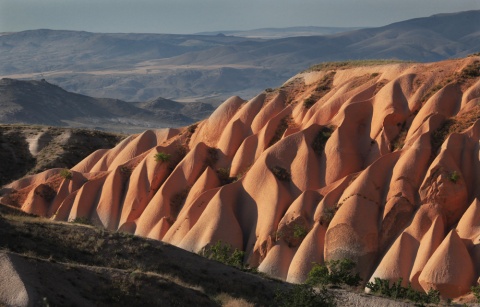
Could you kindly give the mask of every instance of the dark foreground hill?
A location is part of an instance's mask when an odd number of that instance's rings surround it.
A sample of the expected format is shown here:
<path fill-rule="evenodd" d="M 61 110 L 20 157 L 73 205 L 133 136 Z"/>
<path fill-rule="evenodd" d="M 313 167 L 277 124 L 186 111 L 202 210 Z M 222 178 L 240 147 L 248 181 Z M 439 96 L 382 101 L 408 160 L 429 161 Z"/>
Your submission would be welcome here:
<path fill-rule="evenodd" d="M 133 236 L 127 233 L 109 231 L 84 224 L 80 221 L 68 222 L 55 222 L 22 213 L 10 207 L 0 204 L 0 300 L 0 306 L 7 306 L 218 306 L 241 307 L 266 306 L 289 306 L 289 301 L 297 303 L 297 307 L 310 300 L 311 293 L 296 292 L 293 285 L 256 273 L 243 271 L 183 250 L 172 245 L 154 240 Z M 414 305 L 404 302 L 394 301 L 369 295 L 361 295 L 352 290 L 348 291 L 336 288 L 328 291 L 338 306 L 405 307 Z M 285 301 L 279 297 L 290 299 Z"/>

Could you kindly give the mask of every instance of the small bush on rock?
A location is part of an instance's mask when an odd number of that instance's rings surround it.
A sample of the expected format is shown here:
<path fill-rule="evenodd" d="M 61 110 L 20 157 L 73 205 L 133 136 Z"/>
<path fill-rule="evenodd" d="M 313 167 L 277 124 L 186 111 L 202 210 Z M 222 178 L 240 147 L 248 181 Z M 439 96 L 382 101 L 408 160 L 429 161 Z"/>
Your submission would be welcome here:
<path fill-rule="evenodd" d="M 160 162 L 169 162 L 171 157 L 171 155 L 163 152 L 159 152 L 154 155 L 155 161 Z"/>
<path fill-rule="evenodd" d="M 73 176 L 72 172 L 68 169 L 65 168 L 60 171 L 60 176 L 67 180 L 71 180 L 73 177 Z"/>
<path fill-rule="evenodd" d="M 366 287 L 370 289 L 372 293 L 379 294 L 379 295 L 395 299 L 407 299 L 416 303 L 416 305 L 423 306 L 430 304 L 438 304 L 440 301 L 440 294 L 438 290 L 430 289 L 428 293 L 421 292 L 417 291 L 412 288 L 410 282 L 407 287 L 401 286 L 403 278 L 401 278 L 390 286 L 390 282 L 391 281 L 379 278 L 375 278 L 373 282 L 367 282 Z"/>
<path fill-rule="evenodd" d="M 244 252 L 234 248 L 229 244 L 221 242 L 223 241 L 219 241 L 215 244 L 204 248 L 200 255 L 206 258 L 224 263 L 224 264 L 236 267 L 242 269 L 243 265 Z"/>
<path fill-rule="evenodd" d="M 313 285 L 325 285 L 329 284 L 334 285 L 339 285 L 344 284 L 350 286 L 357 286 L 361 283 L 361 279 L 357 272 L 355 275 L 353 271 L 355 269 L 356 263 L 349 259 L 344 259 L 340 260 L 333 260 L 325 262 L 325 265 L 315 264 L 311 271 L 309 272 L 306 283 Z"/>

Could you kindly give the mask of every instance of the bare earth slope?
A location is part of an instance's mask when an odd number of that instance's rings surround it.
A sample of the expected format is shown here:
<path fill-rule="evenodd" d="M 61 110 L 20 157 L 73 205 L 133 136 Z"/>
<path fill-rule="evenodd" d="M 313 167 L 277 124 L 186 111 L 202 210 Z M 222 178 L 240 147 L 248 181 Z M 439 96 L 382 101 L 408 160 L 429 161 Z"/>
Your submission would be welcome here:
<path fill-rule="evenodd" d="M 266 273 L 291 282 L 303 282 L 314 262 L 347 258 L 356 261 L 358 272 L 365 282 L 375 277 L 396 281 L 401 278 L 418 290 L 438 289 L 444 298 L 458 298 L 468 293 L 480 276 L 480 163 L 479 158 L 480 118 L 480 56 L 428 64 L 371 62 L 322 65 L 293 77 L 279 89 L 260 94 L 247 102 L 237 97 L 228 98 L 208 119 L 188 128 L 151 131 L 129 137 L 112 149 L 95 152 L 71 169 L 72 179 L 62 178 L 56 168 L 15 182 L 3 188 L 1 202 L 51 219 L 64 221 L 83 216 L 101 226 L 167 242 L 195 253 L 220 240 L 245 251 L 244 262 Z"/>

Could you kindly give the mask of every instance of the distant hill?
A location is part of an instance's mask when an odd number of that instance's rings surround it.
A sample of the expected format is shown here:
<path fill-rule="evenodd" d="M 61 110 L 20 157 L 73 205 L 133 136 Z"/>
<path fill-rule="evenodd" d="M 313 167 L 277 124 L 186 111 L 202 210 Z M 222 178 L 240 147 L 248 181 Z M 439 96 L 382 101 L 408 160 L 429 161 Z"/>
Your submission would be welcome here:
<path fill-rule="evenodd" d="M 324 27 L 308 26 L 306 27 L 298 27 L 276 28 L 264 28 L 248 30 L 219 31 L 207 32 L 201 32 L 195 34 L 202 35 L 227 35 L 240 37 L 253 38 L 274 39 L 290 37 L 301 36 L 309 36 L 328 35 L 351 31 L 356 30 L 361 28 L 345 27 Z"/>
<path fill-rule="evenodd" d="M 266 88 L 276 87 L 293 74 L 319 62 L 339 60 L 383 58 L 428 62 L 461 57 L 480 51 L 480 11 L 468 11 L 407 20 L 382 27 L 345 31 L 341 29 L 330 29 L 322 36 L 304 36 L 305 32 L 313 33 L 311 28 L 265 29 L 243 32 L 205 33 L 214 35 L 132 34 L 119 33 L 112 34 L 71 31 L 36 30 L 0 35 L 0 77 L 23 79 L 45 79 L 70 91 L 96 97 L 107 97 L 130 101 L 147 101 L 160 96 L 175 100 L 201 101 L 217 104 L 233 95 L 249 97 Z M 275 33 L 297 35 L 293 37 L 274 39 Z M 270 39 L 252 38 L 261 36 L 265 37 L 270 35 Z"/>
<path fill-rule="evenodd" d="M 70 168 L 98 149 L 108 149 L 113 147 L 126 136 L 122 135 L 91 130 L 27 125 L 0 125 L 0 186 L 22 177 L 28 174 L 35 174 L 50 168 Z"/>
<path fill-rule="evenodd" d="M 173 127 L 190 124 L 197 120 L 207 117 L 215 109 L 211 105 L 199 102 L 184 104 L 170 100 L 159 98 L 143 103 L 132 103 L 116 99 L 104 98 L 94 98 L 69 92 L 44 80 L 40 81 L 27 81 L 11 79 L 0 79 L 0 123 L 7 124 L 31 124 L 57 126 L 86 127 L 119 132 L 131 132 L 140 131 L 150 128 L 159 128 L 169 126 Z"/>
<path fill-rule="evenodd" d="M 357 30 L 328 36 L 315 36 L 297 37 L 274 40 L 237 43 L 234 48 L 226 46 L 220 46 L 207 50 L 183 54 L 173 58 L 169 58 L 167 62 L 173 65 L 224 65 L 232 63 L 256 66 L 294 68 L 298 69 L 305 68 L 317 62 L 350 59 L 374 59 L 391 58 L 424 62 L 436 61 L 447 58 L 460 57 L 480 51 L 480 11 L 469 11 L 460 13 L 435 15 L 430 17 L 414 19 L 396 23 L 383 27 Z"/>

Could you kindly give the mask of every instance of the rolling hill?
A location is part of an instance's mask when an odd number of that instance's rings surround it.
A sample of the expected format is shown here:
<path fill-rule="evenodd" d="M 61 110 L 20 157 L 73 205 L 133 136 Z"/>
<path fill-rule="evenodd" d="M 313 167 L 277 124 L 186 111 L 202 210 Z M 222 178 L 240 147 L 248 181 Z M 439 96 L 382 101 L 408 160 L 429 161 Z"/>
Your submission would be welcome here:
<path fill-rule="evenodd" d="M 197 120 L 207 117 L 215 109 L 210 104 L 195 102 L 184 104 L 159 97 L 150 101 L 139 103 L 126 102 L 118 99 L 102 98 L 95 98 L 69 92 L 44 80 L 39 81 L 7 79 L 0 79 L 0 123 L 7 124 L 25 124 L 78 127 L 86 127 L 116 132 L 137 132 L 150 128 L 175 127 L 190 124 Z"/>
<path fill-rule="evenodd" d="M 233 95 L 249 97 L 266 88 L 276 87 L 292 75 L 322 61 L 381 58 L 419 61 L 425 62 L 462 57 L 480 50 L 480 11 L 469 11 L 408 20 L 381 27 L 356 30 L 321 36 L 304 36 L 275 39 L 265 39 L 217 35 L 129 34 L 111 34 L 68 31 L 36 30 L 0 35 L 0 77 L 31 79 L 45 79 L 70 91 L 96 97 L 107 97 L 130 101 L 147 101 L 159 96 L 179 100 L 218 103 Z"/>

